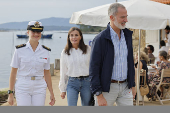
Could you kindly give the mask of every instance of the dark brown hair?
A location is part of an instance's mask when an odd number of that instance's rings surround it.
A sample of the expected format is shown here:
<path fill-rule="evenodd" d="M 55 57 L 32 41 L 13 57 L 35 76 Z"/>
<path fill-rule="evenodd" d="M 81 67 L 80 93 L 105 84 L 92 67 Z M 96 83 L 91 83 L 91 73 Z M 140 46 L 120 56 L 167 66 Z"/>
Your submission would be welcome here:
<path fill-rule="evenodd" d="M 65 47 L 65 53 L 69 55 L 70 55 L 70 50 L 72 47 L 72 43 L 70 42 L 70 38 L 69 38 L 72 31 L 73 31 L 77 30 L 79 33 L 81 37 L 81 39 L 79 43 L 79 47 L 83 52 L 83 54 L 86 54 L 87 50 L 87 47 L 84 42 L 82 33 L 80 29 L 76 27 L 72 27 L 72 29 L 71 27 L 68 33 L 67 39 L 67 43 Z"/>

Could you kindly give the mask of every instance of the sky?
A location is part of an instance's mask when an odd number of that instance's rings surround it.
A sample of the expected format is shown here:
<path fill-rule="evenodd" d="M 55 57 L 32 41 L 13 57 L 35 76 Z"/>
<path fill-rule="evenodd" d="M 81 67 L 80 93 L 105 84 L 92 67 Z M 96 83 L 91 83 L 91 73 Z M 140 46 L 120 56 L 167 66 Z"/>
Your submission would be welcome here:
<path fill-rule="evenodd" d="M 10 22 L 19 22 L 26 21 L 37 20 L 45 18 L 56 17 L 70 18 L 73 12 L 75 12 L 103 5 L 107 4 L 114 3 L 116 0 L 0 0 L 0 24 Z M 124 1 L 128 1 L 126 0 L 117 0 L 119 2 Z"/>

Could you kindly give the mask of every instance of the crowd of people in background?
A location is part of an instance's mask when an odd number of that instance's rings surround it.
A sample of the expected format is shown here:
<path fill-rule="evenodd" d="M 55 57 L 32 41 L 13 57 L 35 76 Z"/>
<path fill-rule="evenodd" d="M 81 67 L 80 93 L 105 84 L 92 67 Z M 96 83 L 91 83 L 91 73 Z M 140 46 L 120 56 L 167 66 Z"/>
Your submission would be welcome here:
<path fill-rule="evenodd" d="M 135 56 L 133 55 L 132 38 L 132 31 L 124 27 L 127 21 L 127 10 L 122 4 L 114 3 L 108 8 L 108 14 L 110 21 L 107 26 L 107 28 L 97 35 L 94 39 L 91 46 L 85 45 L 82 32 L 79 28 L 74 27 L 69 30 L 67 39 L 67 43 L 61 54 L 60 76 L 59 87 L 61 93 L 60 95 L 63 100 L 67 94 L 68 106 L 77 106 L 78 95 L 80 94 L 82 106 L 90 106 L 94 95 L 95 106 L 112 106 L 115 102 L 119 106 L 132 106 L 136 94 L 135 87 L 135 68 L 138 68 L 138 56 L 140 59 L 140 69 L 146 70 L 146 84 L 151 84 L 149 93 L 146 97 L 156 100 L 156 92 L 155 88 L 160 79 L 162 69 L 166 69 L 170 68 L 170 26 L 165 27 L 166 35 L 165 39 L 160 41 L 160 48 L 155 57 L 153 53 L 155 51 L 153 45 L 148 45 L 140 54 L 136 53 Z M 25 44 L 18 45 L 15 50 L 11 64 L 10 86 L 8 92 L 9 96 L 8 101 L 11 106 L 14 102 L 14 88 L 18 107 L 19 106 L 41 106 L 45 105 L 46 91 L 47 86 L 50 93 L 50 98 L 51 102 L 49 103 L 52 107 L 55 103 L 55 99 L 52 86 L 50 71 L 50 59 L 49 52 L 51 49 L 43 45 L 39 44 L 39 40 L 41 37 L 41 33 L 43 29 L 42 23 L 37 21 L 32 21 L 28 23 L 27 29 L 27 33 L 29 36 L 29 41 Z M 148 64 L 153 64 L 152 67 L 156 69 L 156 73 L 148 73 Z M 163 96 L 163 87 L 160 91 L 160 96 Z M 164 82 L 170 82 L 170 78 L 166 78 Z M 19 78 L 15 83 L 16 77 Z"/>
<path fill-rule="evenodd" d="M 158 85 L 160 81 L 162 69 L 166 69 L 170 68 L 170 35 L 170 27 L 168 26 L 166 26 L 165 30 L 166 36 L 165 34 L 165 39 L 160 41 L 160 48 L 157 53 L 155 57 L 153 53 L 154 51 L 154 46 L 152 45 L 146 45 L 148 46 L 144 48 L 142 52 L 140 52 L 140 69 L 142 69 L 146 70 L 146 79 L 149 89 L 149 93 L 147 95 L 148 99 L 154 101 L 155 101 L 157 97 L 156 98 L 156 93 L 161 97 L 163 97 L 163 89 L 162 87 L 160 91 L 159 89 L 157 93 L 156 90 L 156 85 Z M 155 68 L 156 72 L 154 73 L 148 73 L 148 69 L 147 65 L 149 65 L 153 68 Z M 135 68 L 137 68 L 138 60 L 138 53 L 136 53 L 135 56 Z M 168 83 L 169 81 L 170 83 L 170 78 L 165 78 L 163 81 Z M 148 85 L 151 84 L 151 86 Z M 141 80 L 140 83 L 141 85 Z"/>

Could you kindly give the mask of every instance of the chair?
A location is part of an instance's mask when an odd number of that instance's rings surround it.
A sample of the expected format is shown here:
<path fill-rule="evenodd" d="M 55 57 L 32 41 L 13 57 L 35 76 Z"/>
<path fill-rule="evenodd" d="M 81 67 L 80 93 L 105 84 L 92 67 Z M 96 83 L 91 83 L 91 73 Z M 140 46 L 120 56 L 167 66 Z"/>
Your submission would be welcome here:
<path fill-rule="evenodd" d="M 143 70 L 140 71 L 140 75 L 142 78 L 140 85 L 139 84 L 140 87 L 146 85 L 146 70 L 141 69 Z M 144 96 L 142 96 L 142 104 L 144 107 Z M 143 85 L 142 86 L 142 84 L 143 84 Z"/>
<path fill-rule="evenodd" d="M 170 69 L 162 69 L 161 77 L 160 82 L 157 86 L 156 93 L 160 88 L 162 86 L 169 85 L 170 86 L 170 84 L 170 83 L 167 83 L 163 82 L 163 79 L 166 77 L 170 77 Z M 157 93 L 156 94 L 157 97 L 161 105 L 163 105 L 163 101 L 169 101 L 170 99 L 170 91 L 169 93 L 170 88 L 170 87 L 169 87 L 167 91 L 166 92 L 163 97 L 164 97 L 167 95 L 169 96 L 169 99 L 166 99 L 162 98 L 161 100 Z"/>
<path fill-rule="evenodd" d="M 144 86 L 146 83 L 146 70 L 142 69 L 140 71 L 140 78 L 142 77 L 141 81 L 140 79 L 141 82 L 139 85 L 139 87 Z M 142 101 L 139 101 L 139 105 L 143 105 L 144 107 L 144 96 L 139 95 L 142 97 Z M 135 69 L 135 83 L 137 83 L 137 69 Z M 136 103 L 135 101 L 134 105 Z M 137 87 L 136 90 L 137 92 Z M 141 85 L 142 84 L 144 85 Z"/>

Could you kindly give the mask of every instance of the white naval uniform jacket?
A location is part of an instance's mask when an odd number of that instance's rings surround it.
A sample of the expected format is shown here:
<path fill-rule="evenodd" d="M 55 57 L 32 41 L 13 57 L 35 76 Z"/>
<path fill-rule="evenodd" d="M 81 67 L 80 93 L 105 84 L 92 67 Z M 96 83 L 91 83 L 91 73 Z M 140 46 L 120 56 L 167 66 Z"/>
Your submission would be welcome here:
<path fill-rule="evenodd" d="M 33 50 L 29 42 L 29 41 L 27 42 L 25 47 L 21 47 L 17 49 L 16 48 L 12 59 L 11 64 L 10 66 L 14 68 L 18 68 L 17 76 L 44 76 L 44 69 L 47 70 L 51 69 L 50 68 L 50 60 L 49 51 L 46 49 L 42 47 L 43 46 L 39 44 L 36 49 L 35 52 Z"/>

